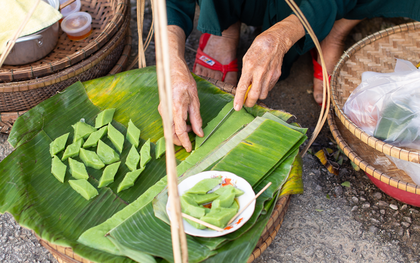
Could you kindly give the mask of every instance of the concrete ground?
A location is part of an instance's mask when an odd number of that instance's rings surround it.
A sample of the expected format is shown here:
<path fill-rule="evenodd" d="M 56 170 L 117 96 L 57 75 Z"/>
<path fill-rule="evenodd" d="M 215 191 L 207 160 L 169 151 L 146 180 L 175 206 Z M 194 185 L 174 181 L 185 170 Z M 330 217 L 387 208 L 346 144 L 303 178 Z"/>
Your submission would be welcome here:
<path fill-rule="evenodd" d="M 406 205 L 386 195 L 373 185 L 361 171 L 355 172 L 346 157 L 338 175 L 331 174 L 319 162 L 315 156 L 308 154 L 303 158 L 303 176 L 305 192 L 301 195 L 293 196 L 280 230 L 272 244 L 255 262 L 420 262 L 420 209 Z M 269 107 L 287 111 L 295 115 L 295 120 L 303 126 L 309 128 L 309 133 L 313 132 L 320 109 L 312 97 L 312 67 L 309 55 L 304 55 L 294 64 L 290 77 L 284 81 L 279 82 L 266 100 L 262 101 Z M 20 228 L 9 214 L 0 215 L 0 262 L 56 262 L 48 252 L 40 246 L 35 237 L 27 230 Z M 350 44 L 366 35 L 399 22 L 377 19 L 364 22 L 351 33 L 349 40 Z M 313 152 L 325 147 L 336 150 L 335 143 L 326 125 L 312 147 Z M 191 69 L 192 67 L 200 33 L 196 29 L 187 40 L 186 59 Z M 243 27 L 239 55 L 243 55 L 247 47 L 251 44 L 256 32 L 254 28 Z M 0 162 L 13 150 L 6 141 L 7 135 L 0 134 Z M 147 52 L 147 65 L 154 65 L 153 41 Z M 132 27 L 133 39 L 137 38 L 135 22 L 135 7 L 132 7 Z M 150 7 L 147 5 L 145 27 L 150 26 Z M 134 40 L 132 56 L 136 54 L 137 42 Z"/>

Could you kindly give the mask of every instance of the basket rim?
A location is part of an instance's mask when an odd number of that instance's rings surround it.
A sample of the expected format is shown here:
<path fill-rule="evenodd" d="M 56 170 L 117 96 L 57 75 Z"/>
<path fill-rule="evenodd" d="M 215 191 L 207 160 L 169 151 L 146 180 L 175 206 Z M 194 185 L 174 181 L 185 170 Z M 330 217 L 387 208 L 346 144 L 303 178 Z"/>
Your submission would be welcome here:
<path fill-rule="evenodd" d="M 349 144 L 345 141 L 340 132 L 335 122 L 334 116 L 334 112 L 330 111 L 328 115 L 328 124 L 332 134 L 338 145 L 343 151 L 346 156 L 354 163 L 364 171 L 380 181 L 391 186 L 404 191 L 411 193 L 416 194 L 420 196 L 420 186 L 415 184 L 406 182 L 402 180 L 398 180 L 392 177 L 372 166 L 369 163 L 359 156 L 357 152 L 351 148 Z"/>
<path fill-rule="evenodd" d="M 45 87 L 48 85 L 54 84 L 68 79 L 76 76 L 88 70 L 95 66 L 108 55 L 124 38 L 129 27 L 129 18 L 127 17 L 124 22 L 121 28 L 106 45 L 92 55 L 88 58 L 64 70 L 54 74 L 39 78 L 35 79 L 16 82 L 4 83 L 0 83 L 0 92 L 6 93 L 9 92 L 20 92 L 26 90 L 31 90 Z"/>
<path fill-rule="evenodd" d="M 340 120 L 349 131 L 364 143 L 377 150 L 383 153 L 402 160 L 416 163 L 420 163 L 420 152 L 407 150 L 384 142 L 368 134 L 355 124 L 343 111 L 338 105 L 338 101 L 339 93 L 333 88 L 338 85 L 337 81 L 339 73 L 342 67 L 351 56 L 356 52 L 360 50 L 367 45 L 387 36 L 398 33 L 416 30 L 420 30 L 420 22 L 411 22 L 409 23 L 403 24 L 379 31 L 364 38 L 356 43 L 347 50 L 344 53 L 335 67 L 332 75 L 330 89 L 333 107 L 335 112 Z"/>
<path fill-rule="evenodd" d="M 25 67 L 14 69 L 0 69 L 0 80 L 7 81 L 11 79 L 12 81 L 17 80 L 27 80 L 27 78 L 20 77 L 15 79 L 15 76 L 20 75 L 30 76 L 33 78 L 53 75 L 54 73 L 75 65 L 101 49 L 104 46 L 113 39 L 114 35 L 118 32 L 124 22 L 128 8 L 127 0 L 117 0 L 114 12 L 114 16 L 107 24 L 102 32 L 85 47 L 59 60 L 47 63 L 34 67 L 29 64 Z M 50 73 L 42 73 L 47 71 Z"/>

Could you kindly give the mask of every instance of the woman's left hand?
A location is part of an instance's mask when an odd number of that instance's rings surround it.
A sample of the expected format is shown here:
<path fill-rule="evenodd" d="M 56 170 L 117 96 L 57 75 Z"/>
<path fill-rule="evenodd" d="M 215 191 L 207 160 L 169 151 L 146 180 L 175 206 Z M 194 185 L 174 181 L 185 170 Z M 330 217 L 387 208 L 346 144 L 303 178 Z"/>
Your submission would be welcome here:
<path fill-rule="evenodd" d="M 287 51 L 301 38 L 305 35 L 304 29 L 297 17 L 295 15 L 291 15 L 273 26 L 256 37 L 251 46 L 243 58 L 243 65 L 241 77 L 238 84 L 234 101 L 234 107 L 237 111 L 241 109 L 244 103 L 245 94 L 249 85 L 253 84 L 244 105 L 250 107 L 254 106 L 258 99 L 265 99 L 280 77 L 283 58 Z"/>

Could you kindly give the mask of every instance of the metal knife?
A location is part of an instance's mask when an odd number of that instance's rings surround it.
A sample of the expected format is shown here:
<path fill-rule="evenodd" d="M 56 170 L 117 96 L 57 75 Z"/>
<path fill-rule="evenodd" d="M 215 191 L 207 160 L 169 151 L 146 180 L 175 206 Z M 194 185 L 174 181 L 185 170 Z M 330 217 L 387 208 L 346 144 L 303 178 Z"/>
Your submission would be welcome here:
<path fill-rule="evenodd" d="M 216 126 L 207 136 L 202 142 L 199 146 L 200 148 L 214 133 L 229 117 L 235 110 L 234 111 L 234 107 L 232 107 L 232 108 L 223 118 Z M 252 85 L 251 83 L 248 88 L 245 95 L 244 100 L 244 104 L 246 100 L 249 92 Z"/>

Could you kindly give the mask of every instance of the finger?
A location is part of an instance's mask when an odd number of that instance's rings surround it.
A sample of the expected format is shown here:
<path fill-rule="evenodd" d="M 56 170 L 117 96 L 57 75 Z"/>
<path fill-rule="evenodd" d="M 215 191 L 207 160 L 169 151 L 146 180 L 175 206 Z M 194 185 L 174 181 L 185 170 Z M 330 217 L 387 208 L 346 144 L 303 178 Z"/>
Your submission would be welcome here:
<path fill-rule="evenodd" d="M 246 100 L 244 104 L 245 104 L 246 107 L 253 107 L 256 103 L 260 96 L 262 83 L 261 79 L 259 79 L 253 78 L 253 81 L 252 86 L 249 92 Z"/>
<path fill-rule="evenodd" d="M 188 152 L 190 152 L 192 148 L 191 143 L 188 136 L 188 128 L 186 123 L 187 115 L 187 111 L 182 109 L 180 109 L 181 111 L 180 112 L 174 111 L 174 131 L 180 143 L 187 151 Z"/>
<path fill-rule="evenodd" d="M 190 95 L 191 101 L 189 108 L 189 116 L 193 132 L 200 137 L 203 137 L 204 135 L 202 128 L 202 119 L 200 113 L 200 104 L 197 92 L 190 91 Z"/>
<path fill-rule="evenodd" d="M 247 71 L 243 71 L 242 75 L 238 83 L 236 92 L 234 100 L 234 108 L 237 112 L 238 111 L 243 107 L 245 95 L 249 86 L 250 84 L 251 86 L 251 80 L 250 74 L 246 74 L 245 72 Z M 249 97 L 249 94 L 253 88 L 252 86 L 251 89 L 248 95 Z"/>
<path fill-rule="evenodd" d="M 269 92 L 275 85 L 278 79 L 276 76 L 278 74 L 274 73 L 268 76 L 264 77 L 260 94 L 259 99 L 263 100 L 267 98 Z"/>
<path fill-rule="evenodd" d="M 175 126 L 173 123 L 173 142 L 175 145 L 182 146 L 182 144 L 175 132 Z"/>

